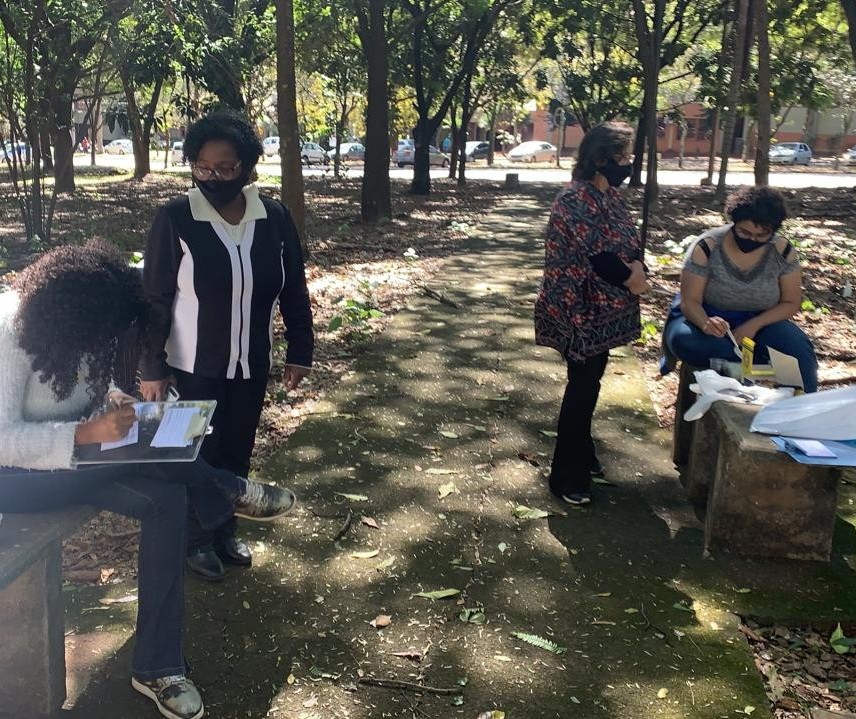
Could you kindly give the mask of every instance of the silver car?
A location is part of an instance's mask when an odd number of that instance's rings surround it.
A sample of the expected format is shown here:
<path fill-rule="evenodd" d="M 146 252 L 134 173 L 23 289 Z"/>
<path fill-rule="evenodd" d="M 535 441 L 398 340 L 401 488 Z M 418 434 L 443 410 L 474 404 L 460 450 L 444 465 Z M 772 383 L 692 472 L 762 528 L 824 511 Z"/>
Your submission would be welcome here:
<path fill-rule="evenodd" d="M 403 145 L 399 144 L 399 148 L 396 153 L 395 160 L 399 168 L 402 167 L 415 164 L 415 145 L 411 144 Z M 434 146 L 430 144 L 429 149 L 429 166 L 434 166 L 447 167 L 449 163 L 449 157 Z"/>
<path fill-rule="evenodd" d="M 845 154 L 846 159 L 848 164 L 856 164 L 856 146 L 849 149 Z"/>
<path fill-rule="evenodd" d="M 769 151 L 768 157 L 771 164 L 789 164 L 793 165 L 800 164 L 809 165 L 812 159 L 812 150 L 807 144 L 799 142 L 782 142 L 772 146 Z"/>

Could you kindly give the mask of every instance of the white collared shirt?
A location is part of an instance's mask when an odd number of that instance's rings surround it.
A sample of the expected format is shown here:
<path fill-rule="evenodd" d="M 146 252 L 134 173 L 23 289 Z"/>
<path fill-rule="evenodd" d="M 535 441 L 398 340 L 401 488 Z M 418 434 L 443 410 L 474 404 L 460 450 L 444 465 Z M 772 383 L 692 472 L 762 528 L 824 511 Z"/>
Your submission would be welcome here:
<path fill-rule="evenodd" d="M 219 224 L 225 230 L 236 245 L 240 244 L 244 235 L 246 224 L 253 221 L 267 218 L 267 212 L 260 199 L 258 189 L 255 184 L 249 184 L 242 189 L 246 203 L 244 214 L 240 221 L 237 225 L 227 222 L 218 212 L 205 197 L 198 187 L 192 187 L 188 191 L 191 212 L 194 220 Z"/>

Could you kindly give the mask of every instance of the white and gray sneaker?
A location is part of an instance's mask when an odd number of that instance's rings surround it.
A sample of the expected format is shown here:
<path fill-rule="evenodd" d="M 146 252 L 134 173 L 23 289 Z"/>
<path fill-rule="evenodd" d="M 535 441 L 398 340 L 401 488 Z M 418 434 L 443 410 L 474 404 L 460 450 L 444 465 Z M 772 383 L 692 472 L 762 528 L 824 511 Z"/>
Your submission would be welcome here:
<path fill-rule="evenodd" d="M 245 479 L 246 489 L 235 501 L 235 514 L 240 517 L 256 521 L 271 521 L 287 514 L 296 506 L 296 496 L 290 489 L 262 483 L 249 479 Z"/>
<path fill-rule="evenodd" d="M 172 719 L 200 719 L 204 713 L 204 706 L 201 696 L 193 683 L 183 675 L 174 675 L 146 681 L 136 679 L 132 677 L 132 687 L 139 692 L 153 700 L 162 716 Z"/>

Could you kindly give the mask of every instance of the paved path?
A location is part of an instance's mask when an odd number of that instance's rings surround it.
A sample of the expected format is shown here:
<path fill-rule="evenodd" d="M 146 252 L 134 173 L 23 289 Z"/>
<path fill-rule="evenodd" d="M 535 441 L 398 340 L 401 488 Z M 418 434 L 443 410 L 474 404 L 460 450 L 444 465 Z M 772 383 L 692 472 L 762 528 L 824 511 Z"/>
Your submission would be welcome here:
<path fill-rule="evenodd" d="M 669 436 L 659 429 L 636 362 L 628 351 L 617 351 L 610 364 L 595 429 L 611 486 L 596 486 L 595 504 L 581 511 L 559 506 L 545 489 L 543 474 L 563 384 L 563 366 L 554 352 L 533 346 L 531 316 L 542 253 L 541 236 L 550 194 L 512 197 L 489 216 L 431 284 L 457 308 L 420 295 L 372 342 L 354 369 L 266 467 L 268 477 L 294 485 L 303 503 L 295 519 L 254 531 L 256 563 L 252 570 L 232 573 L 221 586 L 192 584 L 188 651 L 212 717 L 292 719 L 414 717 L 475 719 L 483 710 L 500 709 L 509 719 L 677 717 L 719 719 L 754 706 L 753 718 L 769 716 L 762 688 L 738 625 L 738 614 L 772 617 L 855 617 L 852 573 L 838 556 L 830 567 L 737 560 L 723 555 L 703 560 L 701 525 L 685 502 L 669 460 Z M 128 645 L 99 668 L 100 678 L 82 694 L 70 716 L 93 717 L 107 693 L 126 719 L 149 716 L 151 710 L 126 687 Z M 422 683 L 439 688 L 462 688 L 460 706 L 450 696 L 357 685 L 365 677 Z M 128 616 L 94 612 L 79 619 L 81 642 L 98 622 L 104 631 L 121 632 Z M 513 638 L 513 631 L 539 635 L 567 650 L 559 655 Z M 512 514 L 518 504 L 550 511 L 550 518 L 520 521 Z M 442 589 L 458 589 L 461 594 L 439 602 L 414 595 Z M 853 552 L 853 527 L 842 523 L 838 547 Z M 368 623 L 380 614 L 391 617 L 391 625 L 378 630 Z M 484 624 L 462 622 L 461 613 L 484 617 Z M 75 592 L 76 604 L 95 601 Z"/>

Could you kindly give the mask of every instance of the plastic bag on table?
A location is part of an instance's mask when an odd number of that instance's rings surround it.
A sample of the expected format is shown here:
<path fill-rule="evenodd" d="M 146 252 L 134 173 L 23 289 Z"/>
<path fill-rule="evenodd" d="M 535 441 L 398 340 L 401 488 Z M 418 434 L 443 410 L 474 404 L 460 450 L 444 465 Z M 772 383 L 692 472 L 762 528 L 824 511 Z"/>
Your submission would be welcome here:
<path fill-rule="evenodd" d="M 764 408 L 757 414 L 750 427 L 751 431 L 768 434 L 811 439 L 844 441 L 856 439 L 856 386 L 802 395 L 781 401 Z"/>
<path fill-rule="evenodd" d="M 684 421 L 695 421 L 702 417 L 715 401 L 724 401 L 757 405 L 767 405 L 793 396 L 794 388 L 778 388 L 774 389 L 760 386 L 745 386 L 735 379 L 730 377 L 725 377 L 712 370 L 704 370 L 693 373 L 697 382 L 689 386 L 698 396 L 696 401 L 683 416 Z"/>

